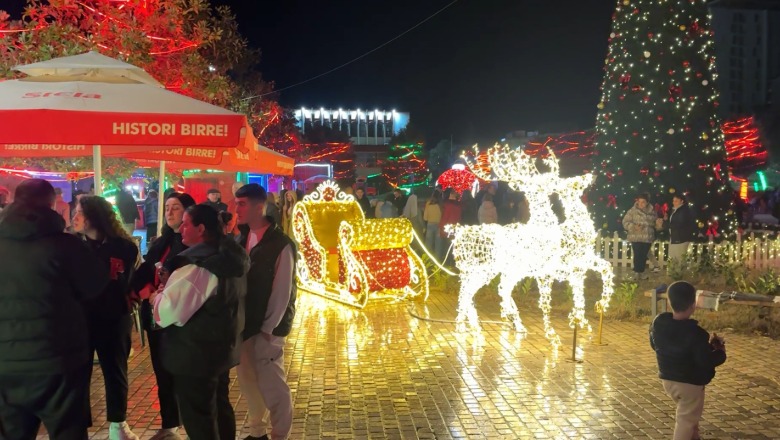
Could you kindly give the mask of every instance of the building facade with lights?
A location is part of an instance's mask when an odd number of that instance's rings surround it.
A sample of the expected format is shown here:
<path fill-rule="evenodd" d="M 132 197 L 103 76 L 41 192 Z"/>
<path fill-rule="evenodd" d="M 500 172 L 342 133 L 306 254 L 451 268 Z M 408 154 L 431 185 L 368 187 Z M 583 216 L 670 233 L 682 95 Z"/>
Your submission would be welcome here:
<path fill-rule="evenodd" d="M 327 109 L 321 108 L 317 109 L 301 107 L 293 111 L 302 134 L 318 126 L 323 126 L 344 132 L 350 137 L 355 155 L 355 173 L 357 179 L 364 179 L 381 174 L 383 163 L 388 157 L 389 150 L 387 146 L 392 138 L 408 126 L 410 117 L 409 113 L 392 110 L 371 110 Z"/>
<path fill-rule="evenodd" d="M 364 110 L 358 109 L 354 110 L 336 109 L 312 109 L 303 107 L 293 111 L 299 128 L 304 135 L 309 130 L 317 126 L 326 126 L 347 133 L 354 145 L 386 145 L 394 135 L 396 135 L 408 125 L 409 119 L 409 113 L 404 112 L 377 110 Z"/>
<path fill-rule="evenodd" d="M 719 113 L 722 118 L 753 113 L 768 107 L 772 101 L 773 90 L 780 92 L 780 3 L 773 0 L 714 0 L 710 5 L 714 33 L 720 95 Z"/>

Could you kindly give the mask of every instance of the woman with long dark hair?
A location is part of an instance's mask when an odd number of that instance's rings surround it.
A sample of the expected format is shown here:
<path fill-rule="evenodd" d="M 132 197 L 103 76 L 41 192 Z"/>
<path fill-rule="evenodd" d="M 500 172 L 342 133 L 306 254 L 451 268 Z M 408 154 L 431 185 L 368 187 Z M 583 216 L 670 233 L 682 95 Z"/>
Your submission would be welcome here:
<path fill-rule="evenodd" d="M 152 363 L 158 388 L 157 392 L 159 401 L 162 424 L 161 429 L 153 436 L 151 440 L 182 440 L 177 431 L 181 425 L 178 406 L 173 386 L 173 376 L 163 368 L 161 358 L 160 333 L 154 329 L 152 311 L 148 299 L 152 292 L 156 291 L 161 284 L 159 274 L 155 267 L 157 263 L 166 264 L 188 247 L 182 243 L 180 231 L 185 210 L 189 207 L 195 205 L 194 199 L 186 193 L 171 192 L 166 198 L 165 203 L 165 224 L 162 228 L 161 235 L 152 242 L 144 259 L 144 263 L 139 267 L 131 282 L 133 292 L 137 294 L 136 300 L 141 301 L 141 314 L 142 324 L 147 335 Z"/>
<path fill-rule="evenodd" d="M 131 345 L 131 333 L 132 321 L 129 304 L 129 281 L 140 260 L 140 251 L 120 223 L 110 203 L 98 196 L 81 197 L 77 205 L 72 225 L 74 231 L 82 237 L 109 269 L 109 283 L 100 296 L 84 303 L 89 330 L 91 358 L 96 351 L 104 378 L 106 398 L 106 418 L 110 422 L 109 433 L 109 440 L 138 440 L 126 422 L 128 389 L 127 369 Z M 90 363 L 90 378 L 92 370 Z"/>
<path fill-rule="evenodd" d="M 242 247 L 224 235 L 225 226 L 217 212 L 208 205 L 195 205 L 186 210 L 181 228 L 182 243 L 189 247 L 173 259 L 169 267 L 171 274 L 150 300 L 153 307 L 155 322 L 161 327 L 162 363 L 164 368 L 171 373 L 183 423 L 189 438 L 193 440 L 218 440 L 235 439 L 236 433 L 235 415 L 229 399 L 229 370 L 239 363 L 244 317 L 243 303 L 247 286 L 245 277 L 249 267 L 248 255 Z"/>

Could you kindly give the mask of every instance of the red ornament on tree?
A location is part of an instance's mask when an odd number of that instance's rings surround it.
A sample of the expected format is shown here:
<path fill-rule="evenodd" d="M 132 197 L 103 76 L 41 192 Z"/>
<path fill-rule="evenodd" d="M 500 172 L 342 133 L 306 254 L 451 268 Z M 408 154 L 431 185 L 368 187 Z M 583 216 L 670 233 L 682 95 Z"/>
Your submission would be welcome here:
<path fill-rule="evenodd" d="M 631 79 L 631 75 L 626 73 L 625 73 L 620 77 L 619 81 L 622 89 L 628 89 L 629 83 Z"/>

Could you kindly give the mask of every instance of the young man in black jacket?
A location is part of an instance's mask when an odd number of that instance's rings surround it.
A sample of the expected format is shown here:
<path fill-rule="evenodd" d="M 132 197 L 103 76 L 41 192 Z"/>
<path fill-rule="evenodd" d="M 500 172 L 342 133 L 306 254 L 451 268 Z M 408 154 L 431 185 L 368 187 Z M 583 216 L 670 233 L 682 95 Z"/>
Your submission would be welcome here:
<path fill-rule="evenodd" d="M 665 392 L 676 402 L 676 410 L 674 440 L 699 439 L 698 424 L 703 412 L 704 400 L 704 387 L 715 377 L 715 368 L 726 361 L 725 341 L 716 335 L 712 337 L 690 317 L 695 312 L 696 290 L 689 282 L 677 281 L 669 286 L 667 292 L 673 311 L 658 315 L 651 326 L 650 335 L 650 345 L 655 350 L 660 374 Z"/>
<path fill-rule="evenodd" d="M 296 252 L 294 243 L 270 217 L 264 215 L 264 206 L 267 199 L 265 190 L 257 184 L 247 184 L 235 193 L 237 214 L 240 234 L 236 239 L 249 253 L 251 266 L 247 276 L 247 288 L 245 308 L 246 316 L 240 362 L 237 372 L 242 393 L 247 398 L 250 435 L 244 440 L 265 439 L 282 440 L 288 438 L 291 432 L 293 411 L 290 388 L 286 383 L 286 374 L 284 368 L 284 353 L 285 337 L 290 333 L 295 312 L 296 291 L 295 276 Z M 270 413 L 270 430 L 268 424 Z"/>
<path fill-rule="evenodd" d="M 664 218 L 666 225 L 669 229 L 670 235 L 670 241 L 668 253 L 668 261 L 684 259 L 688 251 L 690 244 L 693 239 L 696 232 L 695 219 L 693 214 L 689 206 L 686 201 L 685 196 L 681 194 L 675 194 L 672 199 L 672 210 L 668 217 Z"/>
<path fill-rule="evenodd" d="M 54 188 L 45 180 L 32 179 L 22 182 L 16 189 L 14 203 L 5 208 L 0 217 L 0 338 L 0 438 L 12 440 L 35 438 L 42 421 L 51 439 L 87 439 L 88 418 L 86 400 L 89 389 L 88 376 L 91 362 L 87 324 L 82 302 L 99 296 L 109 281 L 109 270 L 78 238 L 63 232 L 65 224 L 61 216 L 51 209 L 55 198 Z"/>

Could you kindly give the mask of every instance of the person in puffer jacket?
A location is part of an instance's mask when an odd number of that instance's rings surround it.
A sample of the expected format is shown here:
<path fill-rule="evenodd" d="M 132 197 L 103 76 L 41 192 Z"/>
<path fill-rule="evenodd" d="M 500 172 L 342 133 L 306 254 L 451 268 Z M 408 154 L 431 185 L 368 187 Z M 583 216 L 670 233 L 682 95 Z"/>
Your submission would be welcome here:
<path fill-rule="evenodd" d="M 156 323 L 161 326 L 162 366 L 173 375 L 173 384 L 183 423 L 190 440 L 236 439 L 235 415 L 229 397 L 230 378 L 228 371 L 239 363 L 244 319 L 244 302 L 247 288 L 246 274 L 249 269 L 249 257 L 242 247 L 224 235 L 225 222 L 220 222 L 219 215 L 211 206 L 197 205 L 189 207 L 184 215 L 181 230 L 182 243 L 189 247 L 164 266 L 172 274 L 150 298 Z"/>
<path fill-rule="evenodd" d="M 109 281 L 109 268 L 79 238 L 63 232 L 65 225 L 64 219 L 52 209 L 55 198 L 54 187 L 43 179 L 29 179 L 21 183 L 15 190 L 14 202 L 0 213 L 0 336 L 0 439 L 35 439 L 42 421 L 51 439 L 87 439 L 88 418 L 86 401 L 89 390 L 90 351 L 87 321 L 82 303 L 100 295 Z"/>
<path fill-rule="evenodd" d="M 649 196 L 645 193 L 638 196 L 634 205 L 625 215 L 622 222 L 624 229 L 628 232 L 627 241 L 631 242 L 633 261 L 633 279 L 647 279 L 648 275 L 644 274 L 646 266 L 648 253 L 655 238 L 655 230 L 657 223 L 657 215 L 653 207 L 649 202 Z"/>

